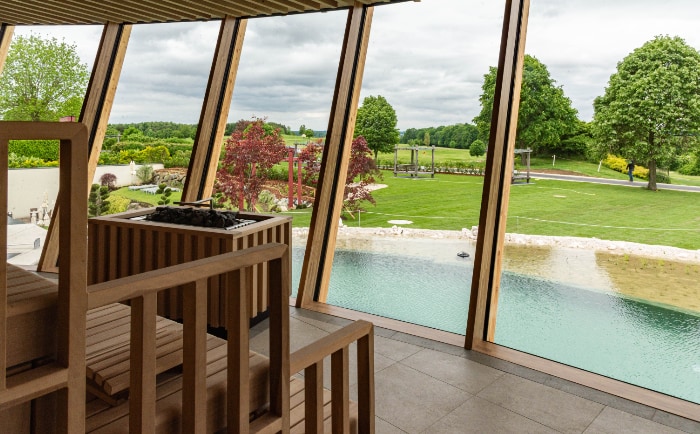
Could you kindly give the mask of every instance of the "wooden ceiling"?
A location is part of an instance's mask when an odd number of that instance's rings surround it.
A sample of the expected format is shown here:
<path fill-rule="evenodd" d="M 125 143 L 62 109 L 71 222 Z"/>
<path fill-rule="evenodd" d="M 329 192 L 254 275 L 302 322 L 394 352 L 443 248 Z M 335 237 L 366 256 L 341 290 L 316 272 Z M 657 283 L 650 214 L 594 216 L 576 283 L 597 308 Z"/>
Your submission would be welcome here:
<path fill-rule="evenodd" d="M 47 25 L 123 23 L 151 23 L 214 20 L 222 19 L 226 16 L 241 17 L 255 17 L 290 14 L 347 8 L 355 4 L 354 0 L 1 0 L 0 5 L 0 23 L 12 25 Z M 409 0 L 356 0 L 359 4 L 370 4 L 396 3 Z"/>

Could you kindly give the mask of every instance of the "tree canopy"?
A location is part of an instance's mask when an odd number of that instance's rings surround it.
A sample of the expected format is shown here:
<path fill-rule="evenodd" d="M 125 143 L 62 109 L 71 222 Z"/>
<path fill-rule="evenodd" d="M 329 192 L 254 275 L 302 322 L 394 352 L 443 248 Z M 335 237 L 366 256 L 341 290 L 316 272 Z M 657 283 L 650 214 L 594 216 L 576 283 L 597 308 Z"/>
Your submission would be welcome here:
<path fill-rule="evenodd" d="M 478 132 L 477 127 L 471 124 L 465 123 L 444 126 L 421 128 L 409 128 L 405 130 L 401 138 L 401 143 L 405 143 L 411 145 L 433 145 L 443 147 L 462 149 L 468 149 L 473 141 L 477 138 Z"/>
<path fill-rule="evenodd" d="M 397 117 L 393 107 L 389 104 L 385 98 L 380 95 L 378 96 L 369 96 L 364 99 L 362 105 L 358 110 L 354 133 L 354 137 L 363 136 L 367 143 L 367 147 L 374 152 L 375 161 L 379 152 L 392 152 L 395 145 L 399 143 L 399 132 L 396 127 L 397 125 Z"/>
<path fill-rule="evenodd" d="M 56 38 L 44 39 L 37 35 L 23 36 L 19 35 L 14 38 L 10 47 L 3 72 L 0 76 L 0 114 L 4 120 L 49 121 L 55 121 L 64 116 L 79 116 L 89 76 L 86 64 L 81 63 L 75 47 L 63 41 L 59 42 Z"/>
<path fill-rule="evenodd" d="M 243 129 L 237 128 L 225 144 L 225 149 L 218 172 L 215 189 L 222 195 L 219 202 L 222 206 L 227 203 L 238 204 L 239 209 L 254 210 L 257 199 L 264 185 L 268 178 L 269 170 L 283 159 L 286 154 L 286 148 L 283 140 L 279 135 L 279 129 L 273 129 L 269 125 L 267 131 L 264 121 L 256 118 Z"/>
<path fill-rule="evenodd" d="M 617 72 L 611 75 L 604 95 L 594 101 L 593 133 L 596 140 L 595 145 L 600 155 L 610 152 L 648 165 L 649 173 L 648 189 L 656 190 L 656 166 L 667 163 L 690 142 L 694 141 L 700 129 L 700 53 L 679 37 L 657 36 L 632 52 L 617 65 Z"/>
<path fill-rule="evenodd" d="M 516 148 L 529 148 L 536 154 L 558 152 L 564 140 L 579 133 L 577 110 L 572 107 L 570 99 L 564 95 L 563 89 L 551 78 L 546 66 L 536 58 L 530 55 L 525 55 L 524 63 L 516 140 Z M 491 66 L 488 73 L 484 77 L 480 99 L 482 108 L 480 114 L 473 119 L 479 131 L 479 138 L 487 144 L 489 139 L 496 81 L 497 68 Z"/>

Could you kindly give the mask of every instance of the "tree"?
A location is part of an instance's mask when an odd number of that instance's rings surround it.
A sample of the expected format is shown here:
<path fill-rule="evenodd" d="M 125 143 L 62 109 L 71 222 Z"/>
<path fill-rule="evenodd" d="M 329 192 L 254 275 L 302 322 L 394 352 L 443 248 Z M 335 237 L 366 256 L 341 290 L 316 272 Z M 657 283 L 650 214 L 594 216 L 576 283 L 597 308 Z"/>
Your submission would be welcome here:
<path fill-rule="evenodd" d="M 88 217 L 97 217 L 101 215 L 105 215 L 109 209 L 110 203 L 108 200 L 109 196 L 109 189 L 107 185 L 93 184 L 91 186 L 88 201 Z"/>
<path fill-rule="evenodd" d="M 380 95 L 376 97 L 370 95 L 364 99 L 362 105 L 357 112 L 354 135 L 356 137 L 363 136 L 366 141 L 368 146 L 374 153 L 375 163 L 379 152 L 392 152 L 395 145 L 399 143 L 399 132 L 396 128 L 397 124 L 397 119 L 396 114 L 392 106 L 387 102 L 385 98 Z"/>
<path fill-rule="evenodd" d="M 632 52 L 617 65 L 617 72 L 611 75 L 604 95 L 594 101 L 593 133 L 596 140 L 595 145 L 599 155 L 607 152 L 619 154 L 626 158 L 646 163 L 649 170 L 648 189 L 656 190 L 656 169 L 659 164 L 667 164 L 683 149 L 688 137 L 697 135 L 700 127 L 700 53 L 679 37 L 658 36 Z"/>
<path fill-rule="evenodd" d="M 49 121 L 55 121 L 64 116 L 79 116 L 83 97 L 89 76 L 86 64 L 81 63 L 76 51 L 76 45 L 70 45 L 63 41 L 59 42 L 56 38 L 44 39 L 37 35 L 21 36 L 15 37 L 10 47 L 3 72 L 0 78 L 0 114 L 4 120 Z"/>
<path fill-rule="evenodd" d="M 375 182 L 377 177 L 381 176 L 372 157 L 372 152 L 369 148 L 365 139 L 360 136 L 352 141 L 350 158 L 344 191 L 344 201 L 343 206 L 344 210 L 351 214 L 359 210 L 362 201 L 367 201 L 373 204 L 377 203 L 368 187 Z M 323 148 L 320 141 L 308 144 L 299 154 L 299 158 L 304 168 L 303 181 L 306 185 L 316 186 L 320 168 L 320 159 Z"/>
<path fill-rule="evenodd" d="M 555 85 L 557 83 L 550 76 L 546 66 L 533 56 L 525 55 L 524 63 L 516 140 L 516 148 L 530 148 L 536 154 L 541 154 L 557 152 L 563 139 L 575 132 L 578 126 L 577 112 L 571 105 L 570 99 L 565 96 L 562 88 Z M 489 73 L 485 75 L 480 100 L 482 108 L 480 114 L 473 119 L 479 131 L 479 139 L 488 144 L 491 125 L 491 119 L 496 81 L 497 68 L 489 67 Z"/>
<path fill-rule="evenodd" d="M 263 119 L 256 119 L 243 130 L 237 128 L 226 142 L 220 169 L 217 172 L 217 192 L 221 194 L 220 204 L 227 202 L 238 204 L 239 209 L 245 208 L 249 211 L 253 211 L 259 194 L 268 178 L 268 171 L 286 156 L 286 148 L 283 140 L 279 134 L 279 129 L 275 129 L 270 133 L 266 132 Z"/>
<path fill-rule="evenodd" d="M 469 152 L 470 156 L 478 157 L 484 155 L 486 150 L 486 146 L 484 142 L 478 139 L 472 142 L 469 148 Z"/>

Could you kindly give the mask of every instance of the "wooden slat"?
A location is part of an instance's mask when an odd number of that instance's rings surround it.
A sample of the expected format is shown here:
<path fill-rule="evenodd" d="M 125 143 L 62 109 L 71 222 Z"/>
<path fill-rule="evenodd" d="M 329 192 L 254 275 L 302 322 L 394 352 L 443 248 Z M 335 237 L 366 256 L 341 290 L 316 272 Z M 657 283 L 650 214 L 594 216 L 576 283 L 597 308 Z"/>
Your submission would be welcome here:
<path fill-rule="evenodd" d="M 227 308 L 227 328 L 228 346 L 227 369 L 229 373 L 227 383 L 227 425 L 229 433 L 240 433 L 248 430 L 250 408 L 249 407 L 249 371 L 248 358 L 244 356 L 249 353 L 249 331 L 247 302 L 248 294 L 248 289 L 244 287 L 239 290 L 229 289 Z M 243 278 L 250 270 L 246 268 L 238 271 Z"/>
<path fill-rule="evenodd" d="M 227 16 L 242 17 L 257 17 L 271 15 L 278 15 L 344 8 L 357 4 L 367 4 L 398 3 L 408 0 L 360 0 L 354 2 L 350 0 L 269 0 L 265 1 L 243 0 L 227 0 L 223 1 L 205 0 L 196 1 L 186 0 L 106 0 L 102 1 L 54 0 L 5 0 L 0 5 L 0 14 L 6 22 L 23 25 L 90 24 L 101 24 L 107 22 L 143 23 L 223 19 Z"/>
<path fill-rule="evenodd" d="M 157 295 L 153 293 L 132 300 L 132 319 L 131 354 L 129 414 L 129 433 L 155 433 L 156 401 L 156 360 L 155 356 L 156 330 L 155 324 L 156 314 Z"/>
<path fill-rule="evenodd" d="M 38 397 L 66 387 L 68 380 L 68 370 L 57 364 L 49 364 L 13 376 L 7 379 L 6 388 L 0 395 L 0 411 L 18 404 L 29 401 Z"/>
<path fill-rule="evenodd" d="M 183 292 L 184 317 L 183 362 L 183 400 L 182 404 L 183 432 L 200 433 L 206 430 L 207 399 L 206 382 L 207 353 L 206 348 L 207 313 L 206 309 L 207 299 L 207 279 L 199 279 L 193 284 L 187 285 Z M 248 353 L 247 351 L 240 357 L 248 362 Z"/>
<path fill-rule="evenodd" d="M 362 433 L 375 433 L 375 394 L 374 371 L 374 334 L 372 329 L 367 335 L 359 339 L 357 345 L 357 373 L 358 377 L 357 381 L 358 409 L 358 431 Z"/>
<path fill-rule="evenodd" d="M 223 142 L 223 138 L 239 63 L 248 20 L 226 17 L 221 24 L 205 94 L 191 156 L 188 172 L 183 189 L 182 200 L 186 202 L 191 202 L 203 199 L 211 195 L 216 175 L 218 160 Z"/>
<path fill-rule="evenodd" d="M 339 218 L 342 206 L 344 185 L 349 161 L 357 108 L 361 87 L 373 11 L 373 7 L 366 7 L 357 2 L 349 12 L 331 109 L 326 141 L 324 148 L 315 198 L 297 299 L 297 307 L 301 307 L 315 300 L 325 302 L 333 259 Z"/>
<path fill-rule="evenodd" d="M 280 258 L 269 262 L 270 276 L 269 340 L 270 358 L 270 412 L 281 419 L 282 432 L 288 432 L 290 425 L 289 380 L 291 373 L 290 369 L 289 312 L 288 294 L 290 289 L 289 270 L 289 263 L 290 251 L 285 249 Z"/>
<path fill-rule="evenodd" d="M 496 308 L 498 301 L 498 287 L 500 280 L 507 207 L 510 182 L 506 172 L 511 170 L 517 124 L 528 12 L 530 0 L 506 0 L 503 28 L 488 149 L 477 240 L 465 342 L 465 347 L 471 349 L 475 341 L 492 339 L 495 332 Z"/>
<path fill-rule="evenodd" d="M 305 429 L 307 433 L 315 433 L 319 434 L 323 433 L 323 362 L 318 362 L 311 365 L 304 370 L 305 392 Z"/>

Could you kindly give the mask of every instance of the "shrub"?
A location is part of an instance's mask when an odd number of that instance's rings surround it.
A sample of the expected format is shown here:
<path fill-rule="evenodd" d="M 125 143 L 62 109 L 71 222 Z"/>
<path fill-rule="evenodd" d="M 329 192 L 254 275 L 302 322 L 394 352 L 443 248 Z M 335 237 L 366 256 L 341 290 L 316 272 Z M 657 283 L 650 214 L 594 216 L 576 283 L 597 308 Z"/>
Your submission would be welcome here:
<path fill-rule="evenodd" d="M 167 148 L 161 145 L 162 146 L 147 146 L 142 152 L 141 150 L 142 158 L 141 156 L 142 161 L 150 163 L 162 163 L 166 161 L 170 158 L 170 154 Z"/>
<path fill-rule="evenodd" d="M 59 157 L 59 140 L 11 140 L 8 144 L 8 153 L 14 153 L 20 156 L 31 157 L 37 158 L 46 161 L 58 161 Z"/>
<path fill-rule="evenodd" d="M 102 165 L 115 165 L 120 164 L 120 157 L 119 153 L 114 152 L 110 151 L 101 151 L 98 163 Z"/>
<path fill-rule="evenodd" d="M 477 157 L 482 156 L 485 154 L 486 150 L 486 146 L 483 141 L 482 141 L 478 139 L 473 141 L 469 147 L 469 154 L 472 156 Z"/>
<path fill-rule="evenodd" d="M 100 178 L 100 185 L 103 186 L 107 186 L 110 191 L 113 191 L 117 189 L 116 183 L 117 181 L 117 176 L 111 173 L 104 173 Z"/>
<path fill-rule="evenodd" d="M 109 205 L 106 214 L 113 214 L 123 212 L 127 210 L 131 202 L 131 200 L 125 197 L 121 196 L 111 196 L 109 201 Z"/>
<path fill-rule="evenodd" d="M 191 157 L 191 149 L 187 151 L 178 151 L 174 153 L 171 153 L 171 157 L 166 161 L 164 163 L 164 167 L 168 168 L 175 167 L 188 167 Z"/>
<path fill-rule="evenodd" d="M 628 161 L 626 159 L 611 154 L 607 154 L 609 155 L 604 159 L 602 163 L 604 166 L 616 171 L 626 174 L 627 170 Z M 635 177 L 643 179 L 648 179 L 649 173 L 648 169 L 640 165 L 636 164 L 633 173 Z M 657 170 L 657 178 L 659 173 Z"/>
<path fill-rule="evenodd" d="M 88 200 L 88 217 L 95 217 L 106 214 L 110 204 L 109 199 L 109 189 L 105 186 L 101 186 L 98 184 L 92 184 Z"/>
<path fill-rule="evenodd" d="M 166 205 L 170 203 L 170 197 L 172 193 L 172 192 L 171 188 L 166 185 L 168 184 L 162 183 L 158 185 L 158 188 L 156 192 L 157 195 L 161 195 L 159 200 L 158 201 L 158 205 Z"/>
<path fill-rule="evenodd" d="M 136 171 L 136 175 L 139 180 L 142 184 L 146 184 L 150 183 L 153 178 L 153 170 L 152 166 L 148 165 L 141 165 Z"/>

